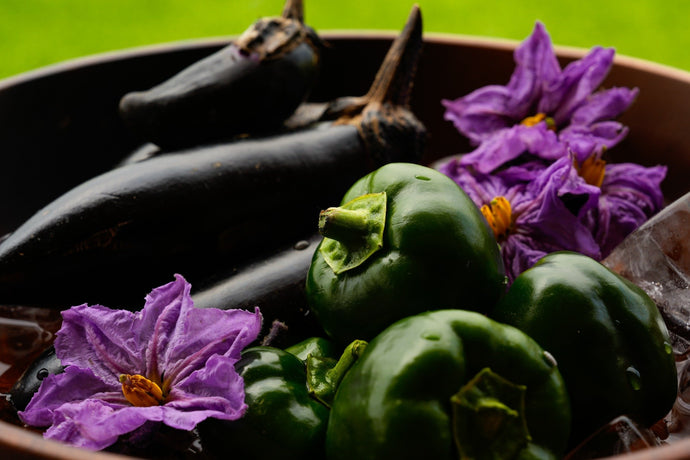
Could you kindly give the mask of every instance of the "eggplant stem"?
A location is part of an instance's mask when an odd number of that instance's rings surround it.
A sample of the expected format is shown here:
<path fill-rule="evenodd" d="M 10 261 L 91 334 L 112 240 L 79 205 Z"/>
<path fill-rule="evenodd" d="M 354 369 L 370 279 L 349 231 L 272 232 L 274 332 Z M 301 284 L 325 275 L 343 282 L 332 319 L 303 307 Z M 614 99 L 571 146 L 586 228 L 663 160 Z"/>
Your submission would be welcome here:
<path fill-rule="evenodd" d="M 369 103 L 374 102 L 382 103 L 387 102 L 402 106 L 409 106 L 410 96 L 419 56 L 423 42 L 422 33 L 422 19 L 419 7 L 416 3 L 412 8 L 407 21 L 401 33 L 393 42 L 380 67 L 368 92 L 364 97 Z"/>
<path fill-rule="evenodd" d="M 282 17 L 286 19 L 290 19 L 298 21 L 303 24 L 304 20 L 304 11 L 303 0 L 286 0 L 282 13 Z"/>

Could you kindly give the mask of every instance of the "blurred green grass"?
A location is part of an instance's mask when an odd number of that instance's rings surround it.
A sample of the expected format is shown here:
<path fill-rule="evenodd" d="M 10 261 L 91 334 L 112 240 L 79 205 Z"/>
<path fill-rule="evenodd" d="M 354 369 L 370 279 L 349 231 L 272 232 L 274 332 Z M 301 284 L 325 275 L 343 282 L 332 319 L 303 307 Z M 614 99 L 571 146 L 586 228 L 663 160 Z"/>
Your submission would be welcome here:
<path fill-rule="evenodd" d="M 240 34 L 258 17 L 276 15 L 282 10 L 284 0 L 0 0 L 0 78 L 69 59 L 109 51 L 151 44 L 208 37 L 228 36 Z M 687 31 L 690 4 L 689 0 L 629 0 L 625 1 L 583 0 L 575 2 L 465 0 L 418 0 L 423 15 L 425 32 L 464 34 L 522 40 L 531 32 L 535 19 L 544 22 L 555 44 L 588 48 L 595 45 L 612 46 L 621 54 L 649 60 L 690 71 L 690 35 Z M 315 1 L 305 0 L 305 20 L 318 31 L 350 29 L 381 30 L 400 30 L 412 4 L 395 0 L 367 0 Z"/>

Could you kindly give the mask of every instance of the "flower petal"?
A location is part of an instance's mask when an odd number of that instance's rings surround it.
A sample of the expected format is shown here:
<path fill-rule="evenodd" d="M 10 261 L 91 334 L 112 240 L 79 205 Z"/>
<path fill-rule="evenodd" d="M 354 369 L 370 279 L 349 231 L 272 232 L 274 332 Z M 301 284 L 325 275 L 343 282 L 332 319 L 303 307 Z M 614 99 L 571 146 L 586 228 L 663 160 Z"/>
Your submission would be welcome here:
<path fill-rule="evenodd" d="M 173 385 L 190 375 L 193 371 L 203 368 L 210 357 L 216 354 L 226 356 L 238 360 L 242 349 L 255 340 L 260 332 L 262 317 L 257 307 L 253 313 L 241 310 L 199 309 L 192 308 L 185 312 L 171 337 L 171 345 L 167 348 L 164 358 L 166 374 L 165 378 Z"/>
<path fill-rule="evenodd" d="M 190 296 L 191 286 L 182 276 L 176 274 L 174 281 L 153 290 L 146 298 L 144 307 L 137 316 L 132 328 L 138 343 L 140 343 L 140 349 L 145 350 L 146 362 L 145 376 L 159 380 L 161 375 L 169 368 L 166 356 L 168 348 L 180 340 L 186 340 L 184 334 L 185 326 L 184 319 L 189 311 L 193 309 L 193 303 Z"/>
<path fill-rule="evenodd" d="M 120 435 L 131 432 L 141 427 L 148 421 L 160 422 L 162 418 L 161 406 L 143 407 L 123 406 L 113 405 L 99 399 L 94 398 L 74 403 L 66 403 L 56 410 L 54 424 L 43 434 L 46 438 L 66 442 L 79 447 L 94 450 L 104 449 L 117 441 Z"/>
<path fill-rule="evenodd" d="M 508 279 L 509 286 L 520 273 L 530 268 L 540 259 L 548 253 L 544 250 L 539 248 L 540 243 L 527 234 L 514 234 L 501 245 L 501 253 L 506 269 L 506 275 Z"/>
<path fill-rule="evenodd" d="M 588 228 L 578 219 L 578 215 L 582 214 L 594 206 L 600 194 L 598 187 L 588 185 L 576 174 L 571 157 L 564 157 L 554 163 L 548 168 L 535 180 L 527 185 L 527 190 L 535 196 L 534 205 L 528 212 L 520 216 L 518 220 L 519 227 L 531 227 L 530 234 L 539 236 L 547 247 L 558 249 L 577 251 L 594 258 L 599 258 L 600 251 Z M 580 204 L 577 209 L 571 210 L 562 199 L 564 195 L 576 196 L 580 195 Z"/>
<path fill-rule="evenodd" d="M 53 412 L 64 404 L 83 400 L 91 397 L 95 394 L 100 394 L 116 397 L 122 395 L 119 385 L 109 384 L 96 377 L 90 369 L 83 369 L 76 366 L 68 366 L 63 373 L 52 374 L 45 378 L 38 390 L 29 403 L 24 411 L 17 413 L 23 422 L 32 426 L 50 426 L 53 422 Z"/>
<path fill-rule="evenodd" d="M 91 368 L 96 376 L 105 381 L 112 380 L 116 382 L 119 375 L 123 373 L 141 373 L 144 369 L 144 362 L 141 355 L 139 345 L 132 339 L 131 330 L 134 313 L 123 310 L 115 310 L 98 305 L 93 306 L 81 305 L 62 312 L 63 322 L 61 328 L 56 335 L 55 347 L 57 356 L 65 366 L 72 365 L 83 368 Z"/>
<path fill-rule="evenodd" d="M 564 68 L 558 79 L 549 83 L 539 104 L 538 111 L 551 114 L 558 126 L 564 125 L 570 118 L 574 112 L 584 104 L 589 96 L 600 86 L 612 66 L 615 51 L 611 48 L 594 47 L 590 52 L 581 59 L 572 62 Z"/>
<path fill-rule="evenodd" d="M 542 23 L 537 22 L 532 33 L 514 52 L 516 66 L 507 86 L 489 85 L 478 89 L 463 97 L 453 100 L 445 100 L 441 103 L 447 108 L 443 118 L 453 122 L 456 128 L 476 145 L 487 139 L 497 131 L 515 125 L 527 116 L 535 114 L 529 113 L 536 105 L 546 85 L 556 79 L 560 73 L 560 68 L 549 37 Z"/>
<path fill-rule="evenodd" d="M 473 151 L 463 156 L 459 161 L 462 166 L 471 168 L 483 174 L 491 173 L 507 163 L 511 162 L 526 154 L 530 156 L 546 160 L 555 160 L 567 155 L 567 150 L 565 145 L 559 142 L 556 133 L 548 129 L 546 123 L 542 122 L 534 126 L 516 125 L 508 129 L 501 130 L 488 139 Z"/>
<path fill-rule="evenodd" d="M 586 99 L 586 101 L 574 111 L 571 117 L 570 124 L 581 125 L 587 125 L 601 121 L 614 119 L 622 114 L 635 100 L 639 92 L 637 88 L 632 89 L 623 87 L 616 87 L 596 92 Z"/>
<path fill-rule="evenodd" d="M 247 407 L 244 401 L 244 382 L 234 368 L 235 359 L 217 355 L 209 359 L 205 367 L 194 372 L 174 387 L 169 396 L 169 401 L 165 406 L 165 417 L 164 422 L 168 425 L 176 428 L 188 430 L 192 428 L 198 423 L 209 417 L 227 420 L 235 420 L 242 416 Z"/>
<path fill-rule="evenodd" d="M 473 144 L 477 145 L 498 130 L 514 125 L 516 113 L 510 106 L 512 96 L 509 89 L 504 86 L 494 85 L 487 85 L 463 97 L 453 100 L 442 100 L 442 105 L 446 108 L 444 119 L 452 122 L 458 131 L 468 137 Z"/>
<path fill-rule="evenodd" d="M 515 195 L 519 195 L 520 191 L 524 184 L 518 183 L 516 184 L 508 183 L 501 177 L 497 175 L 485 175 L 477 173 L 473 174 L 469 169 L 460 164 L 460 157 L 451 157 L 437 167 L 439 171 L 445 174 L 455 181 L 459 186 L 472 200 L 478 207 L 487 204 L 496 196 L 504 196 L 512 203 Z"/>
<path fill-rule="evenodd" d="M 544 199 L 543 203 L 548 204 L 557 197 L 558 201 L 553 201 L 554 205 L 560 207 L 560 203 L 564 204 L 570 213 L 579 217 L 595 206 L 601 193 L 599 187 L 587 183 L 578 173 L 575 167 L 574 157 L 570 155 L 560 159 L 549 166 L 532 182 L 528 186 L 534 195 L 550 195 L 551 199 Z M 560 212 L 552 209 L 540 211 L 543 213 Z"/>
<path fill-rule="evenodd" d="M 667 168 L 662 166 L 648 167 L 630 163 L 608 164 L 607 166 L 598 207 L 589 213 L 585 222 L 591 230 L 602 249 L 602 257 L 606 257 L 625 237 L 660 210 L 663 206 L 663 196 L 660 185 L 665 177 Z"/>
<path fill-rule="evenodd" d="M 550 38 L 543 24 L 537 20 L 532 33 L 514 52 L 514 58 L 516 65 L 515 69 L 508 84 L 508 88 L 513 95 L 512 105 L 511 109 L 515 117 L 521 119 L 534 114 L 529 112 L 534 108 L 536 102 L 542 98 L 544 90 L 561 75 L 561 70 Z"/>

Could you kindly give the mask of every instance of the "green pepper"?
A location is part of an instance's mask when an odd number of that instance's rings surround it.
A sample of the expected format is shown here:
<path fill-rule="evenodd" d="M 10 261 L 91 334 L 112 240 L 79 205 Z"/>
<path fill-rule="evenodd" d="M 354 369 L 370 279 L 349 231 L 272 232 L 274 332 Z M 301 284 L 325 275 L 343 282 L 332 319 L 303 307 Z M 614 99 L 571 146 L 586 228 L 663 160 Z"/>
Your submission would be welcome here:
<path fill-rule="evenodd" d="M 324 358 L 334 357 L 337 356 L 333 342 L 322 337 L 310 337 L 286 348 L 285 351 L 295 356 L 305 363 L 310 355 L 315 357 Z"/>
<path fill-rule="evenodd" d="M 334 346 L 322 338 L 310 338 L 285 350 L 266 346 L 259 346 L 245 349 L 235 367 L 244 380 L 247 410 L 243 417 L 236 421 L 207 420 L 200 425 L 200 434 L 205 450 L 217 456 L 235 456 L 240 458 L 267 459 L 281 458 L 288 459 L 323 458 L 326 429 L 329 415 L 329 406 L 338 384 L 364 348 L 359 340 L 348 346 L 339 359 L 333 354 Z"/>
<path fill-rule="evenodd" d="M 517 277 L 492 314 L 493 318 L 521 329 L 554 355 L 567 386 L 573 407 L 573 444 L 619 415 L 625 414 L 648 426 L 654 424 L 668 413 L 676 399 L 677 385 L 676 368 L 667 330 L 655 303 L 639 288 L 589 257 L 570 252 L 557 252 L 545 256 L 534 266 Z"/>
<path fill-rule="evenodd" d="M 327 334 L 337 342 L 348 343 L 357 338 L 368 340 L 398 319 L 427 310 L 429 306 L 484 311 L 492 307 L 505 290 L 505 271 L 496 240 L 476 205 L 450 178 L 430 168 L 410 163 L 390 163 L 358 180 L 343 197 L 341 206 L 321 211 L 318 228 L 324 237 L 314 254 L 306 282 L 306 294 L 309 305 Z"/>
<path fill-rule="evenodd" d="M 374 338 L 340 384 L 333 403 L 327 431 L 326 448 L 327 459 L 456 459 L 460 458 L 497 459 L 556 458 L 563 453 L 569 432 L 570 414 L 568 397 L 555 361 L 534 341 L 516 328 L 498 323 L 479 313 L 460 310 L 440 310 L 420 314 L 399 320 Z"/>

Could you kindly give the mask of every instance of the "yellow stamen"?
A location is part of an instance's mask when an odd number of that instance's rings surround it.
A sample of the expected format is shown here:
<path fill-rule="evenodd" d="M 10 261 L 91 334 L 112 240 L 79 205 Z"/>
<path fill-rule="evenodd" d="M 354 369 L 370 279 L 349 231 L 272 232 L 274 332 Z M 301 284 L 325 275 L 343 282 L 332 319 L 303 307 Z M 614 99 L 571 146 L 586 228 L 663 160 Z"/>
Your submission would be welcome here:
<path fill-rule="evenodd" d="M 504 196 L 497 196 L 490 201 L 489 205 L 483 205 L 480 210 L 488 222 L 494 233 L 495 237 L 500 240 L 508 234 L 512 223 L 512 209 L 509 201 Z"/>
<path fill-rule="evenodd" d="M 122 385 L 122 390 L 125 397 L 132 405 L 140 407 L 154 406 L 162 404 L 164 401 L 163 393 L 159 385 L 143 376 L 138 374 L 135 375 L 123 374 L 118 378 Z"/>
<path fill-rule="evenodd" d="M 591 155 L 577 168 L 580 176 L 584 179 L 586 183 L 599 187 L 602 185 L 604 178 L 606 161 L 595 155 Z"/>
<path fill-rule="evenodd" d="M 552 130 L 556 130 L 555 122 L 553 118 L 549 117 L 544 113 L 540 112 L 532 116 L 527 117 L 520 122 L 520 124 L 525 126 L 532 127 L 543 121 L 547 122 L 547 127 Z"/>

